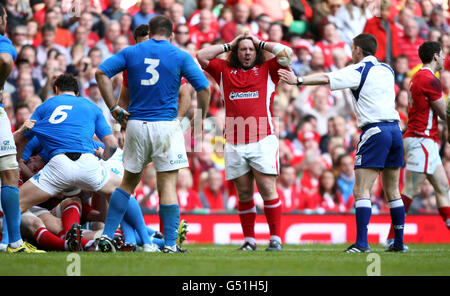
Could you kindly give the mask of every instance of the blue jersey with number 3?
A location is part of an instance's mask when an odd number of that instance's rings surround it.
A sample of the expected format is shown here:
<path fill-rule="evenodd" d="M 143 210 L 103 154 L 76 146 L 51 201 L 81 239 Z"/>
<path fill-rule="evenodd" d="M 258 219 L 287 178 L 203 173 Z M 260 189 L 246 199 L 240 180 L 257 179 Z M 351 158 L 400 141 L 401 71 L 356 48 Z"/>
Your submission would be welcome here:
<path fill-rule="evenodd" d="M 175 119 L 177 115 L 178 103 L 178 95 L 181 79 L 184 76 L 194 88 L 197 91 L 209 86 L 209 83 L 202 71 L 187 52 L 181 50 L 171 44 L 166 40 L 158 40 L 152 39 L 126 48 L 102 63 L 99 68 L 110 78 L 126 69 L 128 77 L 128 85 L 130 97 L 129 108 L 130 115 L 129 119 L 136 119 L 146 121 L 166 121 Z"/>
<path fill-rule="evenodd" d="M 50 160 L 56 154 L 68 152 L 91 153 L 95 155 L 92 140 L 94 133 L 100 139 L 112 133 L 111 129 L 104 117 L 101 109 L 96 105 L 90 101 L 84 98 L 65 94 L 50 98 L 37 107 L 31 118 L 37 121 L 32 130 L 24 134 L 29 140 L 35 135 L 41 144 L 47 152 Z"/>

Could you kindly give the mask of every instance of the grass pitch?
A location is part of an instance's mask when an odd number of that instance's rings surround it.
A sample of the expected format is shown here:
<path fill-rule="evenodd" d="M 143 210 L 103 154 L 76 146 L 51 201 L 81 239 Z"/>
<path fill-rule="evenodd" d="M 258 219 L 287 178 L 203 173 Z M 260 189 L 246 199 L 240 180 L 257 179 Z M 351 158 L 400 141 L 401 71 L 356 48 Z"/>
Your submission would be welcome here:
<path fill-rule="evenodd" d="M 186 254 L 137 253 L 91 253 L 85 252 L 79 253 L 80 271 L 81 276 L 366 276 L 374 259 L 367 254 L 346 254 L 342 251 L 349 245 L 284 245 L 284 252 L 264 252 L 265 246 L 260 244 L 257 252 L 241 252 L 236 250 L 238 246 L 234 245 L 219 246 L 215 245 L 183 245 L 190 252 Z M 450 244 L 410 244 L 408 253 L 385 253 L 383 247 L 378 245 L 372 245 L 372 251 L 379 255 L 381 276 L 450 276 Z M 49 252 L 45 254 L 13 254 L 0 253 L 0 276 L 65 276 L 74 262 L 70 252 Z"/>

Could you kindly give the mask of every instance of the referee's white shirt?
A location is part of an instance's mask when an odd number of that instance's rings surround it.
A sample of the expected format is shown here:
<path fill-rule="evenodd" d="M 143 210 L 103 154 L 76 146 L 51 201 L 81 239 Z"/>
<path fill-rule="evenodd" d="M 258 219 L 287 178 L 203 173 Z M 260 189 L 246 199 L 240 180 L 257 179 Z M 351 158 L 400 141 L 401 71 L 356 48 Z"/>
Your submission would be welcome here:
<path fill-rule="evenodd" d="M 388 65 L 381 63 L 373 56 L 366 56 L 360 63 L 351 65 L 339 70 L 327 74 L 330 81 L 330 90 L 337 90 L 350 88 L 353 95 L 353 102 L 359 128 L 371 123 L 389 121 L 400 121 L 399 115 L 395 108 L 395 87 L 394 72 Z"/>

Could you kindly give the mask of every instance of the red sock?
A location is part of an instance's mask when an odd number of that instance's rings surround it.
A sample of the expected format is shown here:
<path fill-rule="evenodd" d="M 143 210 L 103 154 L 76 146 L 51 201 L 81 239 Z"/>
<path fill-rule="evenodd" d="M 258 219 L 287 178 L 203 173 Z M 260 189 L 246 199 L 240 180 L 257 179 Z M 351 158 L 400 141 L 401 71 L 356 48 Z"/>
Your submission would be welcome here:
<path fill-rule="evenodd" d="M 449 230 L 450 230 L 450 207 L 439 207 L 438 210 L 446 225 Z"/>
<path fill-rule="evenodd" d="M 268 201 L 264 201 L 264 211 L 268 225 L 269 225 L 270 235 L 279 237 L 281 240 L 281 202 L 279 198 L 278 198 Z"/>
<path fill-rule="evenodd" d="M 413 200 L 405 195 L 403 194 L 401 194 L 401 198 L 403 202 L 405 210 L 405 214 L 407 214 L 411 205 L 411 204 Z M 392 223 L 391 224 L 389 232 L 387 239 L 394 239 L 394 231 Z"/>
<path fill-rule="evenodd" d="M 82 237 L 81 240 L 81 244 L 83 249 L 84 249 L 86 245 L 90 240 L 88 240 Z"/>
<path fill-rule="evenodd" d="M 81 220 L 86 221 L 88 220 L 87 217 L 90 212 L 95 211 L 95 209 L 87 203 L 83 203 L 82 208 Z"/>
<path fill-rule="evenodd" d="M 71 203 L 67 205 L 63 211 L 62 216 L 62 220 L 63 228 L 65 233 L 69 230 L 74 223 L 80 223 L 80 219 L 81 213 L 79 204 L 75 203 Z"/>
<path fill-rule="evenodd" d="M 65 240 L 62 239 L 53 234 L 43 227 L 41 227 L 35 232 L 34 237 L 38 244 L 44 248 L 46 249 L 55 250 L 65 251 Z"/>
<path fill-rule="evenodd" d="M 247 238 L 255 238 L 255 232 L 256 212 L 256 208 L 253 200 L 252 200 L 248 202 L 243 202 L 239 201 L 238 206 L 238 212 L 243 231 L 244 237 Z"/>

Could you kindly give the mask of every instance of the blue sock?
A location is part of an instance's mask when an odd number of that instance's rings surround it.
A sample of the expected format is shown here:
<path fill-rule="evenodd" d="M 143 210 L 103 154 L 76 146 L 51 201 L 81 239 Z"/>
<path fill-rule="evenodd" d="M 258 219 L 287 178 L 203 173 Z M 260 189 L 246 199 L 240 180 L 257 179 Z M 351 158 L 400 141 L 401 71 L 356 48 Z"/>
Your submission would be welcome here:
<path fill-rule="evenodd" d="M 150 237 L 153 236 L 156 231 L 147 226 L 147 232 Z"/>
<path fill-rule="evenodd" d="M 1 243 L 7 245 L 9 244 L 9 240 L 8 229 L 6 221 L 6 219 L 3 215 L 2 232 L 2 239 Z"/>
<path fill-rule="evenodd" d="M 111 240 L 114 236 L 114 234 L 123 218 L 126 211 L 128 207 L 128 202 L 130 195 L 126 192 L 120 188 L 116 188 L 111 197 L 104 229 L 103 234 L 108 236 Z"/>
<path fill-rule="evenodd" d="M 405 210 L 403 202 L 401 198 L 400 199 L 394 200 L 389 202 L 390 212 L 390 214 L 393 226 L 394 232 L 394 247 L 401 248 L 403 248 L 403 237 L 405 218 Z"/>
<path fill-rule="evenodd" d="M 4 219 L 6 220 L 7 224 L 9 240 L 10 243 L 14 243 L 22 240 L 20 232 L 20 225 L 21 217 L 19 201 L 19 188 L 7 185 L 3 185 L 1 188 L 1 201 L 4 214 Z"/>
<path fill-rule="evenodd" d="M 356 245 L 361 248 L 368 248 L 368 240 L 367 236 L 368 230 L 368 226 L 371 216 L 371 201 L 368 199 L 360 199 L 355 201 L 355 207 L 357 231 Z"/>
<path fill-rule="evenodd" d="M 143 245 L 143 241 L 140 235 L 139 234 L 135 229 L 134 231 L 136 240 L 136 244 L 140 246 L 142 246 Z"/>
<path fill-rule="evenodd" d="M 163 224 L 165 243 L 165 245 L 170 246 L 174 246 L 176 243 L 178 232 L 179 223 L 180 217 L 180 212 L 178 204 L 172 205 L 164 205 L 160 204 L 160 216 L 162 220 Z"/>
<path fill-rule="evenodd" d="M 120 225 L 121 225 L 121 228 L 124 235 L 124 239 L 126 243 L 136 244 L 136 239 L 135 232 L 133 228 L 130 224 L 127 223 L 125 219 L 123 219 Z"/>
<path fill-rule="evenodd" d="M 151 227 L 146 226 L 148 236 L 149 236 L 151 242 L 153 243 L 155 239 L 155 238 L 152 237 L 155 232 L 155 231 L 150 228 Z M 135 234 L 137 242 L 137 245 L 143 245 L 143 241 L 141 237 L 137 231 L 135 229 Z M 159 239 L 162 241 L 163 247 L 164 245 L 164 241 L 163 239 Z"/>
<path fill-rule="evenodd" d="M 154 237 L 151 239 L 152 243 L 156 244 L 159 248 L 159 249 L 163 249 L 163 248 L 165 244 L 165 243 L 164 239 L 154 238 Z"/>
<path fill-rule="evenodd" d="M 147 231 L 147 227 L 144 220 L 141 209 L 138 203 L 134 197 L 131 197 L 128 202 L 128 207 L 124 216 L 124 220 L 126 220 L 139 234 L 139 235 L 143 241 L 143 244 L 151 244 L 150 236 L 148 235 Z"/>

